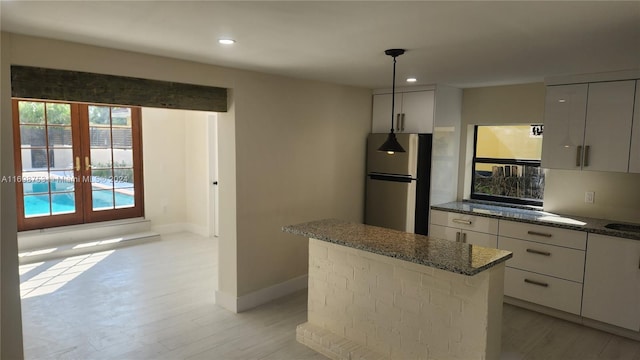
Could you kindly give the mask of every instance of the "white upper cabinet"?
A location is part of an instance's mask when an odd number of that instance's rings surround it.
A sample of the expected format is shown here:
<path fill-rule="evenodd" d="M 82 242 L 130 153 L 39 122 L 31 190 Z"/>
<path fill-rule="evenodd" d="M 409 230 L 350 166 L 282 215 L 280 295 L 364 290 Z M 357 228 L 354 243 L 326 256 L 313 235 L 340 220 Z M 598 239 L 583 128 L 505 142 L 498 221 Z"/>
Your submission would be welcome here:
<path fill-rule="evenodd" d="M 542 167 L 556 169 L 581 169 L 582 151 L 586 113 L 588 84 L 578 84 L 570 85 L 548 86 L 546 90 L 543 144 L 541 163 Z"/>
<path fill-rule="evenodd" d="M 548 86 L 545 104 L 544 136 L 542 158 L 542 167 L 559 169 L 607 171 L 612 172 L 627 172 L 629 168 L 629 156 L 636 80 L 583 84 Z"/>
<path fill-rule="evenodd" d="M 398 133 L 433 133 L 434 109 L 434 90 L 426 90 L 424 91 L 396 92 L 395 97 L 394 122 L 394 131 Z M 373 96 L 373 106 L 372 133 L 382 133 L 389 132 L 391 125 L 391 110 L 392 94 L 377 94 Z"/>
<path fill-rule="evenodd" d="M 635 80 L 628 81 L 615 81 L 589 84 L 583 160 L 583 170 L 590 170 L 620 172 L 628 172 L 628 167 L 634 102 Z"/>
<path fill-rule="evenodd" d="M 634 115 L 631 146 L 630 152 L 629 167 L 629 172 L 636 173 L 640 173 L 640 81 L 636 81 L 636 95 L 635 102 Z"/>

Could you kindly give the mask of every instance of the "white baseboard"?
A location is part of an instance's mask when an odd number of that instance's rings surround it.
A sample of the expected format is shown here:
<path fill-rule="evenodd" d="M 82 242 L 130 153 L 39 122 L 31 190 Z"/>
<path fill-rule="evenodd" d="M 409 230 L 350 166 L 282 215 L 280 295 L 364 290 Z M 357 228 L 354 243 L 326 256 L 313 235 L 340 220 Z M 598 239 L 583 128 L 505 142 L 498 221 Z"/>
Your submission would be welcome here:
<path fill-rule="evenodd" d="M 189 223 L 174 223 L 170 224 L 154 225 L 152 220 L 151 230 L 159 233 L 162 235 L 183 232 L 190 232 L 205 237 L 209 237 L 209 233 L 207 227 L 195 224 Z"/>
<path fill-rule="evenodd" d="M 219 291 L 221 290 L 216 290 L 215 295 L 215 303 L 220 306 L 226 309 L 235 313 L 238 313 L 237 304 L 237 299 L 235 296 Z"/>
<path fill-rule="evenodd" d="M 306 288 L 308 285 L 308 276 L 306 274 L 278 284 L 238 297 L 216 290 L 215 303 L 235 313 L 239 313 L 269 302 L 276 299 Z"/>
<path fill-rule="evenodd" d="M 18 233 L 18 247 L 19 251 L 29 251 L 37 249 L 44 249 L 69 244 L 76 244 L 84 242 L 135 233 L 149 232 L 151 228 L 151 222 L 143 218 L 135 218 L 131 219 L 118 220 L 85 224 L 57 227 L 38 230 L 23 231 Z"/>
<path fill-rule="evenodd" d="M 205 237 L 209 237 L 210 235 L 207 227 L 206 226 L 196 225 L 198 224 L 187 223 L 186 226 L 187 227 L 186 231 Z"/>

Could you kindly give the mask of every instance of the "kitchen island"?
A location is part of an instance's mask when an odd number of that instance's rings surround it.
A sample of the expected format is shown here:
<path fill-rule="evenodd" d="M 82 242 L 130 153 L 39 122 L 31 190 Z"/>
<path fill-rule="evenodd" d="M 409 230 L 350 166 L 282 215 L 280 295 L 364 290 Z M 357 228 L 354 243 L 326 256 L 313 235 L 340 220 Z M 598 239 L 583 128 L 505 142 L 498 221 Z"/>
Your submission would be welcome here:
<path fill-rule="evenodd" d="M 283 231 L 309 238 L 309 272 L 308 317 L 307 322 L 298 326 L 296 334 L 298 341 L 333 359 L 421 358 L 448 359 L 496 359 L 500 356 L 504 262 L 512 256 L 510 252 L 443 240 L 367 225 L 329 219 L 283 227 Z"/>

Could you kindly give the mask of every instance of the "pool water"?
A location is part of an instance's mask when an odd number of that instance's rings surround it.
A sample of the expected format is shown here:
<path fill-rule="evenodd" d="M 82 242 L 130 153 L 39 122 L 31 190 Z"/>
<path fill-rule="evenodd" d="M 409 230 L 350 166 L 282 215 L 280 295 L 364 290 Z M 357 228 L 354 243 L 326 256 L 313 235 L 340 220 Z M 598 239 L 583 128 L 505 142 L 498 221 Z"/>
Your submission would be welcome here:
<path fill-rule="evenodd" d="M 50 215 L 50 205 L 48 193 L 43 195 L 29 196 L 24 196 L 24 205 L 25 217 L 42 216 Z M 52 193 L 51 206 L 51 210 L 53 214 L 71 213 L 75 212 L 75 200 L 74 193 Z M 103 209 L 112 209 L 114 204 L 111 190 L 105 191 L 94 188 L 92 193 L 93 207 L 94 210 Z M 134 205 L 134 196 L 115 192 L 115 205 L 117 208 L 124 207 L 129 207 Z"/>

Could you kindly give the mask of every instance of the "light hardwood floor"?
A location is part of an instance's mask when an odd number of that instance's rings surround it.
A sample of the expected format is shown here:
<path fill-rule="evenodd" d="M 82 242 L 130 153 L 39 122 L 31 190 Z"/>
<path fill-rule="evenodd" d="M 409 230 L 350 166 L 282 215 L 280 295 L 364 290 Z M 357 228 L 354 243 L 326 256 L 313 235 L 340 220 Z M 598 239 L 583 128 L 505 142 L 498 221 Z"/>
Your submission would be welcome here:
<path fill-rule="evenodd" d="M 234 314 L 215 305 L 213 301 L 217 275 L 217 241 L 186 233 L 163 236 L 162 241 L 122 248 L 112 252 L 99 253 L 21 266 L 23 299 L 22 303 L 25 357 L 29 359 L 270 359 L 323 359 L 325 358 L 295 341 L 295 327 L 306 320 L 306 292 L 302 291 L 241 314 Z M 640 343 L 505 304 L 503 324 L 503 359 L 621 359 L 640 360 Z"/>

